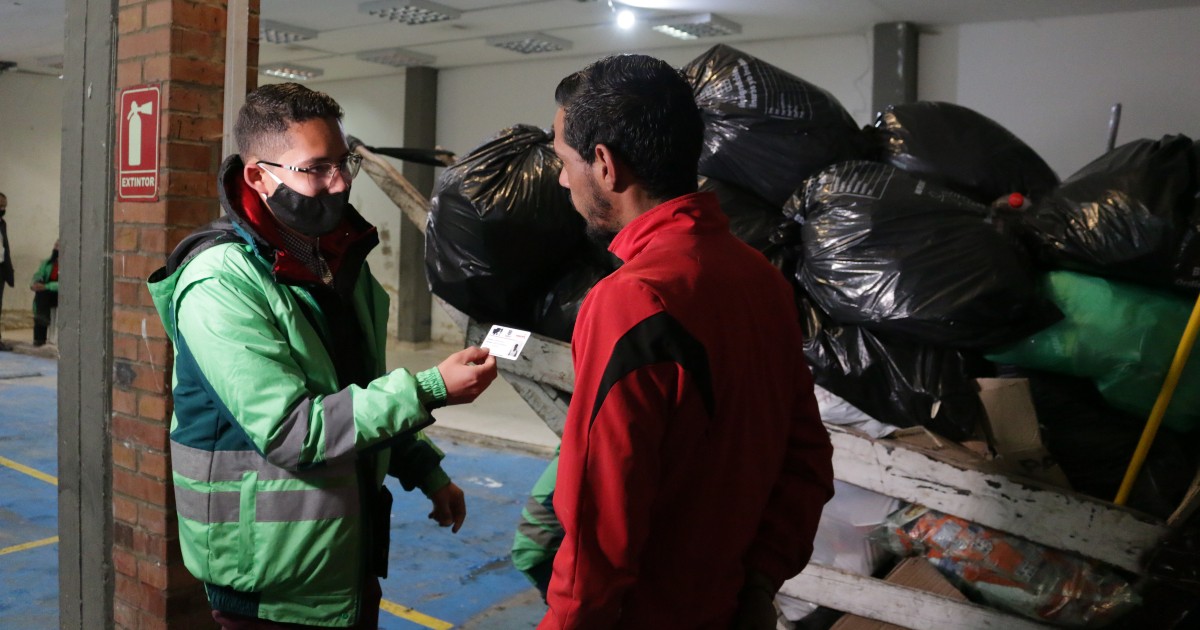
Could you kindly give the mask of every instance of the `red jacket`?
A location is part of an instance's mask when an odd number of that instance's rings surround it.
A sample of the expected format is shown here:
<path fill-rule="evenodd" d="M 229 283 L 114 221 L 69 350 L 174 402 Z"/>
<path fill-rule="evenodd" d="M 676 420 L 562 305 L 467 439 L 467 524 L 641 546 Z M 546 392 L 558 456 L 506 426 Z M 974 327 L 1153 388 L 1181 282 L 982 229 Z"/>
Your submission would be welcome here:
<path fill-rule="evenodd" d="M 609 248 L 626 264 L 592 289 L 581 310 L 572 339 L 576 381 L 563 438 L 554 505 L 566 535 L 556 559 L 548 595 L 549 611 L 539 628 L 724 628 L 733 614 L 746 570 L 756 570 L 779 585 L 806 565 L 822 506 L 832 495 L 831 445 L 817 410 L 792 291 L 782 275 L 758 253 L 733 237 L 712 193 L 697 193 L 674 199 L 640 216 L 619 233 Z"/>

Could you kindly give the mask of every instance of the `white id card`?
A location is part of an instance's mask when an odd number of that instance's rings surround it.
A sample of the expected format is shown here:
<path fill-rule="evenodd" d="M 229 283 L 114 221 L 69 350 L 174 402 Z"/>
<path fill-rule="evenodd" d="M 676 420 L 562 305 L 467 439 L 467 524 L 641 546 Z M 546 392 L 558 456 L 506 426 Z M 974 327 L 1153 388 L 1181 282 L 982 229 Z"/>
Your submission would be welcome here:
<path fill-rule="evenodd" d="M 501 359 L 514 360 L 518 358 L 530 336 L 531 332 L 497 325 L 493 325 L 480 346 L 489 349 L 491 355 Z"/>

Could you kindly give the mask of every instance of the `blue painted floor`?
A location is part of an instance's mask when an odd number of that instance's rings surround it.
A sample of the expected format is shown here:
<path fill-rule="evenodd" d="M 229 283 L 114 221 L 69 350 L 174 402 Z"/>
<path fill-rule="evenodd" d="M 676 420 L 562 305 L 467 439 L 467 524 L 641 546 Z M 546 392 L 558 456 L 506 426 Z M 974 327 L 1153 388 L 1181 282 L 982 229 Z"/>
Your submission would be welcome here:
<path fill-rule="evenodd" d="M 516 521 L 529 490 L 547 462 L 537 457 L 441 440 L 439 444 L 448 455 L 443 466 L 467 496 L 468 519 L 457 535 L 427 519 L 430 504 L 419 492 L 407 493 L 389 478 L 389 487 L 395 496 L 389 576 L 383 583 L 384 598 L 394 612 L 381 611 L 380 628 L 387 630 L 458 627 L 533 628 L 545 609 L 525 578 L 510 566 L 508 554 Z M 58 628 L 57 544 L 44 542 L 57 535 L 57 488 L 51 483 L 19 470 L 23 467 L 56 477 L 56 363 L 51 360 L 0 351 L 0 529 L 0 628 L 47 629 Z"/>

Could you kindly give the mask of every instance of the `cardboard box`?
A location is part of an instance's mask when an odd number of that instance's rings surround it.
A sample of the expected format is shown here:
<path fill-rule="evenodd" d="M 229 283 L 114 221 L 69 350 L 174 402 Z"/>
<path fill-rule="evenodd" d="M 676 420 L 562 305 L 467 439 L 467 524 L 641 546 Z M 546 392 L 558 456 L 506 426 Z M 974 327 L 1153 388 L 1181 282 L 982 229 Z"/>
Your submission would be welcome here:
<path fill-rule="evenodd" d="M 887 576 L 885 581 L 936 594 L 960 601 L 967 602 L 967 598 L 942 576 L 935 567 L 923 558 L 916 557 L 903 559 Z M 869 619 L 855 615 L 848 614 L 841 617 L 829 630 L 907 630 L 903 627 L 884 622 Z"/>
<path fill-rule="evenodd" d="M 985 410 L 984 432 L 995 454 L 994 461 L 1000 470 L 1024 476 L 1056 486 L 1069 489 L 1070 485 L 1065 475 L 1052 456 L 1045 448 L 1041 439 L 1036 415 L 1027 379 L 1009 378 L 985 378 L 976 380 L 980 390 L 979 395 Z"/>

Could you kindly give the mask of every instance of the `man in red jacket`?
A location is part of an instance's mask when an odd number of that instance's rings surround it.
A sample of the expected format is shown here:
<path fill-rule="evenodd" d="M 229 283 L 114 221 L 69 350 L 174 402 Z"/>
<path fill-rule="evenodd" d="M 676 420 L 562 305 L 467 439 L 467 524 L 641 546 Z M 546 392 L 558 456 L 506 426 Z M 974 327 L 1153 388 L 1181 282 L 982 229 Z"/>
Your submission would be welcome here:
<path fill-rule="evenodd" d="M 553 507 L 566 531 L 547 593 L 549 610 L 540 628 L 685 628 L 774 627 L 772 599 L 779 586 L 807 564 L 822 505 L 832 496 L 831 445 L 820 420 L 802 350 L 801 330 L 790 285 L 764 257 L 732 236 L 714 194 L 695 192 L 703 126 L 688 83 L 664 61 L 630 54 L 603 59 L 564 79 L 557 88 L 553 147 L 563 162 L 560 179 L 593 235 L 613 236 L 609 249 L 624 265 L 593 288 L 580 312 L 572 338 L 576 381 L 563 438 Z"/>

